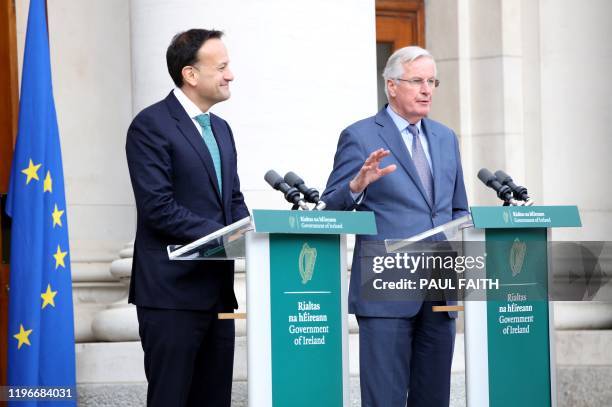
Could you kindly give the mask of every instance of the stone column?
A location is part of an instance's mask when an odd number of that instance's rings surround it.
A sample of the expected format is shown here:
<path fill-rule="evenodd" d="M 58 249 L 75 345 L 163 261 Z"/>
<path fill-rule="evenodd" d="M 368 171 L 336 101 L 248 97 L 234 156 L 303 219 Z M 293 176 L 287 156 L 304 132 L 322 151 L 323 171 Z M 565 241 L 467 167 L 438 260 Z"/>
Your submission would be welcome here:
<path fill-rule="evenodd" d="M 609 134 L 612 119 L 607 112 L 612 111 L 612 83 L 604 79 L 612 69 L 612 46 L 607 39 L 612 33 L 607 17 L 612 14 L 612 3 L 599 0 L 589 0 L 579 5 L 567 0 L 539 0 L 539 9 L 533 7 L 539 16 L 540 89 L 542 194 L 542 202 L 558 204 L 576 204 L 579 208 L 583 227 L 575 229 L 558 229 L 553 231 L 553 239 L 561 241 L 612 241 L 612 196 L 594 182 L 590 181 L 595 174 L 612 174 L 612 162 L 609 158 L 612 144 Z M 555 305 L 556 326 L 561 329 L 612 329 L 612 303 L 585 301 L 575 303 L 560 302 Z M 600 259 L 604 270 L 611 271 L 608 252 Z M 594 78 L 576 81 L 577 77 Z M 609 302 L 611 295 L 603 297 Z"/>
<path fill-rule="evenodd" d="M 428 0 L 426 4 L 427 46 L 436 58 L 442 83 L 433 106 L 432 116 L 455 129 L 461 141 L 463 163 L 470 203 L 480 205 L 497 205 L 499 201 L 474 177 L 479 168 L 504 169 L 528 188 L 538 204 L 578 204 L 584 228 L 571 230 L 553 230 L 553 240 L 612 240 L 612 197 L 586 180 L 593 174 L 612 174 L 612 161 L 606 157 L 612 149 L 609 133 L 612 105 L 612 84 L 604 79 L 612 67 L 611 44 L 605 40 L 612 33 L 605 17 L 612 12 L 612 4 L 604 1 L 590 1 L 580 6 L 568 0 L 559 1 L 547 0 Z M 555 303 L 555 322 L 558 329 L 600 329 L 612 327 L 612 304 L 601 302 L 565 303 Z M 573 86 L 576 77 L 603 79 L 586 80 Z"/>
<path fill-rule="evenodd" d="M 170 40 L 176 33 L 194 27 L 223 29 L 235 79 L 231 86 L 232 96 L 229 100 L 214 106 L 211 110 L 228 121 L 232 128 L 237 146 L 239 171 L 242 189 L 251 208 L 290 208 L 288 204 L 264 182 L 263 176 L 271 167 L 283 175 L 290 170 L 297 172 L 312 186 L 322 191 L 332 168 L 334 153 L 341 130 L 353 122 L 376 113 L 376 76 L 374 1 L 337 0 L 332 2 L 321 0 L 301 1 L 267 0 L 255 2 L 228 0 L 221 4 L 216 0 L 187 0 L 165 1 L 131 0 L 131 33 L 133 108 L 134 113 L 166 96 L 173 86 L 166 69 L 165 52 Z"/>

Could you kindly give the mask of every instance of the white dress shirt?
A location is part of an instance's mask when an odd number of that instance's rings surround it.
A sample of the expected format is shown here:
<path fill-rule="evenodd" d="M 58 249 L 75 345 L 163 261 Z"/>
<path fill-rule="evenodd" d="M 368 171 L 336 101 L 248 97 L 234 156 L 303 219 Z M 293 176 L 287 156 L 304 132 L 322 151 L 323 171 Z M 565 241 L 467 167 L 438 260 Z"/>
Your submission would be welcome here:
<path fill-rule="evenodd" d="M 200 124 L 194 118 L 202 114 L 206 114 L 209 115 L 209 111 L 203 113 L 198 106 L 186 96 L 184 92 L 179 88 L 174 88 L 173 92 L 175 96 L 183 108 L 191 119 L 198 132 L 202 137 L 202 130 Z"/>

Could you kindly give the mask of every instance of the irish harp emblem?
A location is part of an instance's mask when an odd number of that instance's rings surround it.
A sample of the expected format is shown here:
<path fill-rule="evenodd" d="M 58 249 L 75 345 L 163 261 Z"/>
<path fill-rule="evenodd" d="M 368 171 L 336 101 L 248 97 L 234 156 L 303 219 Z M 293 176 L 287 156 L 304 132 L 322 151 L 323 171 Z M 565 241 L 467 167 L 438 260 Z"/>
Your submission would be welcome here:
<path fill-rule="evenodd" d="M 308 243 L 304 243 L 301 250 L 299 258 L 299 269 L 300 275 L 302 279 L 302 284 L 305 284 L 312 279 L 313 274 L 316 261 L 317 253 L 317 248 L 311 248 Z"/>
<path fill-rule="evenodd" d="M 504 211 L 502 216 L 503 216 L 504 223 L 507 224 L 509 223 L 510 217 L 508 212 L 506 211 Z"/>
<path fill-rule="evenodd" d="M 514 277 L 520 273 L 522 269 L 524 262 L 526 251 L 526 243 L 522 242 L 516 237 L 515 239 L 510 252 L 510 265 L 512 272 L 512 276 Z"/>

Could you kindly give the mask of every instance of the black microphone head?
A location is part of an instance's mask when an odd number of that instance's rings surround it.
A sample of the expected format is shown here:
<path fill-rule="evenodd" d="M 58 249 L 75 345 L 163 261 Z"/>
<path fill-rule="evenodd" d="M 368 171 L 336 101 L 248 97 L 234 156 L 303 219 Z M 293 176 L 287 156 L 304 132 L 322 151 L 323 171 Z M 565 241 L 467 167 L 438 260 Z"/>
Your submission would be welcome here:
<path fill-rule="evenodd" d="M 477 176 L 485 185 L 489 186 L 489 185 L 492 181 L 496 181 L 497 179 L 493 173 L 487 169 L 485 168 L 481 168 L 483 169 L 480 169 L 477 175 Z"/>
<path fill-rule="evenodd" d="M 293 187 L 295 187 L 298 185 L 304 184 L 304 180 L 299 177 L 298 175 L 291 171 L 290 171 L 286 173 L 284 177 L 284 181 L 288 184 Z"/>
<path fill-rule="evenodd" d="M 512 198 L 512 191 L 509 186 L 503 185 L 501 184 L 495 175 L 491 173 L 488 169 L 482 168 L 478 173 L 478 177 L 486 186 L 495 190 L 499 198 L 506 202 L 510 201 Z"/>
<path fill-rule="evenodd" d="M 527 188 L 515 184 L 513 180 L 508 174 L 501 170 L 497 170 L 495 174 L 501 183 L 505 185 L 509 186 L 513 193 L 515 199 L 522 201 L 526 201 L 531 200 L 528 193 Z"/>
<path fill-rule="evenodd" d="M 274 170 L 268 170 L 264 176 L 265 181 L 271 186 L 275 189 L 279 188 L 280 183 L 284 182 L 283 178 Z"/>
<path fill-rule="evenodd" d="M 496 178 L 503 184 L 505 184 L 509 182 L 513 182 L 512 178 L 506 173 L 504 171 L 500 170 L 499 170 L 495 172 L 495 174 Z"/>

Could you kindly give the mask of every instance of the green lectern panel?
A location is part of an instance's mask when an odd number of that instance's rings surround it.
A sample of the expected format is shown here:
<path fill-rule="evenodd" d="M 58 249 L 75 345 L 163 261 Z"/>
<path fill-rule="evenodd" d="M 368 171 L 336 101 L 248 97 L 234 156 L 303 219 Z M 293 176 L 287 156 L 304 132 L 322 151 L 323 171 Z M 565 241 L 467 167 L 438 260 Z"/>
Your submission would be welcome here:
<path fill-rule="evenodd" d="M 487 278 L 498 279 L 505 301 L 488 301 L 487 306 L 488 362 L 489 378 L 489 406 L 494 407 L 542 407 L 551 405 L 549 310 L 548 298 L 547 229 L 538 228 L 534 229 L 486 229 Z"/>
<path fill-rule="evenodd" d="M 563 227 L 581 227 L 581 222 L 577 206 L 510 206 L 500 207 L 488 206 L 486 207 L 471 207 L 471 213 L 473 222 L 475 227 L 483 229 L 496 228 L 534 228 L 538 227 L 542 228 Z"/>
<path fill-rule="evenodd" d="M 253 217 L 256 233 L 289 233 L 312 234 L 368 234 L 372 235 L 377 233 L 376 225 L 373 212 L 347 211 L 291 211 L 269 210 L 253 210 Z"/>
<path fill-rule="evenodd" d="M 270 280 L 272 347 L 272 393 L 275 407 L 302 407 L 320 406 L 339 407 L 343 405 L 342 317 L 341 306 L 340 239 L 338 235 L 316 235 L 304 234 L 280 235 L 270 234 Z"/>

